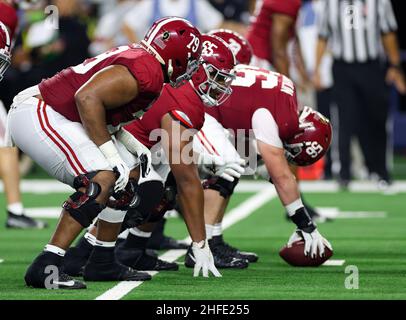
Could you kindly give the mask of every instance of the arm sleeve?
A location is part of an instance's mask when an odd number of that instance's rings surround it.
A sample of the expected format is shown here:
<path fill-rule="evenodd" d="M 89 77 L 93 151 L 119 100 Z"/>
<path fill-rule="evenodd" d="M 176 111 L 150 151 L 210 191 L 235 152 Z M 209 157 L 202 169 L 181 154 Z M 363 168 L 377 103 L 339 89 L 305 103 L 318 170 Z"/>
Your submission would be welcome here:
<path fill-rule="evenodd" d="M 385 34 L 386 33 L 393 32 L 397 31 L 397 24 L 396 20 L 390 0 L 378 0 L 378 16 L 379 26 L 381 33 Z"/>
<path fill-rule="evenodd" d="M 216 9 L 206 0 L 198 0 L 197 3 L 198 27 L 202 29 L 202 31 L 207 32 L 214 29 L 219 28 L 223 22 L 223 15 Z"/>
<path fill-rule="evenodd" d="M 283 144 L 279 136 L 279 129 L 277 124 L 270 111 L 264 108 L 260 108 L 254 112 L 252 119 L 252 127 L 254 131 L 255 138 L 265 143 L 278 148 L 283 148 Z"/>

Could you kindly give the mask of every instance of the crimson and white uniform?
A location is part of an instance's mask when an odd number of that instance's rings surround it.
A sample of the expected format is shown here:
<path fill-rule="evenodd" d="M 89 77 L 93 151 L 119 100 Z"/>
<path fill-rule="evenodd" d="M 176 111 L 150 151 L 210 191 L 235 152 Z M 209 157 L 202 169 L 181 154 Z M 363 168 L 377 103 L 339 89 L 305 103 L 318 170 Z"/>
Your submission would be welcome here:
<path fill-rule="evenodd" d="M 10 38 L 13 38 L 18 25 L 18 19 L 17 10 L 11 5 L 4 2 L 0 2 L 0 21 L 4 24 L 6 25 L 9 30 L 10 34 Z"/>
<path fill-rule="evenodd" d="M 282 14 L 290 16 L 296 20 L 301 4 L 301 0 L 262 0 L 257 5 L 257 13 L 249 29 L 247 38 L 253 49 L 254 55 L 251 64 L 262 68 L 269 69 L 273 62 L 271 37 L 272 33 L 272 14 Z M 294 36 L 294 23 L 290 34 Z"/>
<path fill-rule="evenodd" d="M 80 174 L 101 170 L 112 170 L 103 154 L 88 136 L 83 126 L 75 103 L 74 96 L 77 90 L 91 78 L 97 72 L 111 65 L 125 65 L 138 82 L 140 91 L 138 97 L 126 105 L 106 112 L 106 121 L 111 133 L 115 126 L 133 120 L 135 113 L 147 109 L 158 96 L 162 88 L 164 79 L 160 63 L 143 49 L 135 46 L 122 46 L 90 59 L 79 65 L 64 70 L 49 79 L 43 81 L 38 85 L 25 90 L 15 97 L 8 118 L 8 129 L 9 145 L 15 144 L 54 177 L 63 182 L 72 185 L 74 177 Z M 134 157 L 127 153 L 125 148 L 118 144 L 118 148 L 123 159 L 129 161 L 129 167 L 135 167 Z M 34 97 L 39 94 L 43 96 L 43 101 Z"/>
<path fill-rule="evenodd" d="M 169 167 L 166 163 L 162 163 L 163 158 L 160 144 L 159 133 L 161 126 L 161 121 L 164 115 L 169 114 L 175 120 L 188 129 L 194 129 L 198 131 L 202 128 L 204 121 L 204 116 L 205 108 L 202 101 L 190 83 L 187 83 L 178 88 L 174 88 L 169 85 L 165 85 L 160 96 L 153 105 L 148 112 L 143 115 L 141 119 L 132 122 L 124 126 L 123 129 L 132 135 L 147 148 L 151 149 L 153 158 L 154 168 L 159 174 L 164 182 L 169 171 Z M 162 162 L 157 163 L 158 160 Z"/>
<path fill-rule="evenodd" d="M 227 163 L 236 161 L 240 156 L 228 136 L 230 132 L 239 138 L 253 138 L 279 148 L 283 148 L 283 142 L 292 137 L 299 131 L 298 110 L 294 85 L 290 79 L 278 73 L 253 67 L 240 65 L 236 67 L 237 77 L 231 85 L 233 92 L 228 100 L 217 108 L 206 108 L 205 124 L 194 140 L 194 149 L 198 152 L 207 152 L 221 157 Z"/>
<path fill-rule="evenodd" d="M 10 39 L 12 40 L 16 30 L 18 23 L 18 18 L 16 9 L 10 5 L 4 2 L 0 2 L 0 20 L 7 28 L 9 32 Z M 5 146 L 6 120 L 7 116 L 7 110 L 0 100 L 0 147 Z M 0 42 L 2 45 L 5 39 L 1 39 L 1 34 L 0 37 Z"/>

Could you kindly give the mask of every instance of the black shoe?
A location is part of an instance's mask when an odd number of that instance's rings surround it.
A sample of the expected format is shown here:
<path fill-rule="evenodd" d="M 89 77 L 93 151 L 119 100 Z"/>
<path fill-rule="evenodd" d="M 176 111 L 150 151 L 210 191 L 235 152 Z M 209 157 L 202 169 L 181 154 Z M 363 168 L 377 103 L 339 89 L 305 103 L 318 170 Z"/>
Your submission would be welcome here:
<path fill-rule="evenodd" d="M 93 249 L 93 247 L 90 243 L 89 245 L 91 248 L 87 251 L 76 247 L 70 248 L 66 251 L 65 258 L 63 262 L 63 271 L 67 274 L 73 277 L 83 277 L 83 271 Z"/>
<path fill-rule="evenodd" d="M 84 269 L 83 278 L 87 281 L 144 281 L 151 280 L 152 276 L 144 272 L 139 272 L 127 266 L 122 265 L 115 260 L 114 253 L 114 247 L 110 248 L 95 246 L 93 251 Z"/>
<path fill-rule="evenodd" d="M 86 289 L 86 285 L 85 283 L 75 279 L 63 272 L 61 266 L 63 258 L 53 253 L 44 251 L 38 256 L 28 268 L 24 278 L 27 286 L 36 288 L 57 289 Z"/>
<path fill-rule="evenodd" d="M 124 265 L 128 266 L 137 270 L 150 271 L 176 271 L 180 268 L 176 262 L 167 262 L 162 260 L 155 256 L 152 256 L 147 253 L 145 249 L 127 248 L 122 245 L 117 246 L 115 251 L 115 255 L 118 261 Z"/>
<path fill-rule="evenodd" d="M 17 215 L 7 211 L 7 213 L 6 228 L 25 229 L 43 229 L 48 227 L 48 225 L 45 221 L 35 220 L 23 214 L 21 215 Z"/>
<path fill-rule="evenodd" d="M 174 239 L 174 238 L 166 236 L 164 236 L 160 243 L 159 248 L 159 250 L 163 250 L 180 249 L 188 249 L 189 246 L 190 245 L 182 241 Z M 150 247 L 149 247 L 151 249 L 155 249 Z"/>
<path fill-rule="evenodd" d="M 209 244 L 213 257 L 216 268 L 223 269 L 242 269 L 247 268 L 249 264 L 247 260 L 240 259 L 230 256 L 224 255 L 224 253 L 217 249 L 212 247 L 210 238 Z M 192 247 L 190 246 L 187 252 L 185 259 L 185 266 L 192 269 L 195 265 L 194 257 Z"/>
<path fill-rule="evenodd" d="M 349 187 L 350 181 L 350 179 L 339 178 L 337 181 L 339 185 L 339 188 L 343 191 L 347 191 Z"/>
<path fill-rule="evenodd" d="M 257 262 L 259 257 L 256 253 L 250 252 L 244 252 L 232 246 L 225 242 L 222 235 L 218 235 L 220 236 L 213 236 L 211 244 L 212 246 L 218 248 L 215 250 L 223 251 L 224 255 L 228 255 L 239 259 L 246 260 L 251 263 L 256 262 Z"/>
<path fill-rule="evenodd" d="M 158 223 L 149 240 L 147 244 L 147 249 L 159 250 L 182 249 L 188 249 L 189 245 L 183 242 L 170 237 L 164 235 L 164 228 L 166 223 L 166 219 L 161 219 Z"/>

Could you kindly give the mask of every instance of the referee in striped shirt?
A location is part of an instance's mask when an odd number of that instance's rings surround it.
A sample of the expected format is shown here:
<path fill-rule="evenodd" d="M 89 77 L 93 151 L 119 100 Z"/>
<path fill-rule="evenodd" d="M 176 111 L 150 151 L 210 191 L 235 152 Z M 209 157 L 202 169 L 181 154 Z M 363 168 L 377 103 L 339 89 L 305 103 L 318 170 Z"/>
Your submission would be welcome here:
<path fill-rule="evenodd" d="M 397 25 L 390 0 L 324 0 L 324 13 L 320 20 L 319 29 L 319 36 L 316 52 L 316 69 L 313 80 L 316 89 L 320 88 L 320 74 L 319 70 L 322 57 L 329 43 L 334 59 L 333 69 L 334 87 L 334 99 L 338 107 L 339 123 L 339 154 L 341 167 L 340 172 L 340 180 L 341 186 L 346 187 L 351 179 L 350 167 L 351 163 L 350 150 L 350 144 L 352 136 L 357 136 L 361 146 L 367 168 L 371 174 L 378 175 L 379 179 L 385 183 L 390 183 L 390 177 L 386 163 L 387 147 L 387 137 L 386 124 L 389 106 L 388 93 L 388 84 L 393 84 L 400 93 L 406 93 L 405 77 L 401 68 L 401 62 L 396 35 Z M 387 63 L 382 62 L 382 46 L 387 56 Z"/>

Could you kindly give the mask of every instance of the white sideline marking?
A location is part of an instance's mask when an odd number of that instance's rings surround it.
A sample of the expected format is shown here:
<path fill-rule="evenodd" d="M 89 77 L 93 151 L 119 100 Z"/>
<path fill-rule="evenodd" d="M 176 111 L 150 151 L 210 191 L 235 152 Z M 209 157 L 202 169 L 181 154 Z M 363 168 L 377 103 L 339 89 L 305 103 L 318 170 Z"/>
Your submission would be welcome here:
<path fill-rule="evenodd" d="M 20 186 L 22 192 L 39 194 L 60 193 L 72 193 L 73 189 L 70 187 L 56 180 L 40 179 L 34 180 L 22 180 Z M 385 191 L 380 190 L 375 182 L 367 181 L 355 181 L 350 183 L 349 187 L 349 191 L 354 192 L 378 192 L 386 195 L 395 194 L 401 192 L 406 192 L 406 180 L 397 180 Z M 334 181 L 302 181 L 300 184 L 303 192 L 326 192 L 330 193 L 339 191 L 339 185 Z M 271 185 L 270 183 L 265 181 L 240 181 L 236 188 L 236 192 L 258 192 Z M 3 184 L 0 180 L 0 192 L 4 192 Z"/>
<path fill-rule="evenodd" d="M 386 218 L 387 216 L 387 212 L 381 211 L 341 211 L 336 207 L 315 207 L 316 211 L 320 214 L 321 217 L 329 219 L 353 219 L 374 218 Z"/>
<path fill-rule="evenodd" d="M 276 190 L 268 184 L 266 188 L 262 188 L 262 191 L 254 195 L 226 214 L 223 223 L 223 228 L 224 230 L 236 223 L 247 217 L 263 205 L 277 196 Z M 95 300 L 119 300 L 131 291 L 142 284 L 144 282 L 138 281 L 123 281 L 96 298 Z M 169 262 L 173 262 L 185 254 L 187 250 L 170 250 L 159 257 L 162 259 Z M 149 273 L 153 276 L 159 272 L 153 271 Z M 188 237 L 182 241 L 190 241 L 190 237 Z"/>
<path fill-rule="evenodd" d="M 38 207 L 34 208 L 25 208 L 25 212 L 27 216 L 34 218 L 59 218 L 62 208 L 60 207 Z"/>
<path fill-rule="evenodd" d="M 352 218 L 356 219 L 369 218 L 385 218 L 387 217 L 387 213 L 383 211 L 371 211 L 373 212 L 365 211 L 342 211 L 337 217 L 337 219 L 348 219 Z"/>
<path fill-rule="evenodd" d="M 29 193 L 39 194 L 60 193 L 72 193 L 73 189 L 67 185 L 63 184 L 63 183 L 56 180 L 52 180 L 44 179 L 45 180 L 38 179 L 30 180 L 22 180 L 20 184 L 20 188 L 22 192 Z M 0 191 L 4 193 L 4 187 L 2 182 L 0 182 Z"/>
<path fill-rule="evenodd" d="M 341 266 L 345 264 L 345 260 L 327 260 L 326 262 L 321 265 L 325 266 Z"/>

